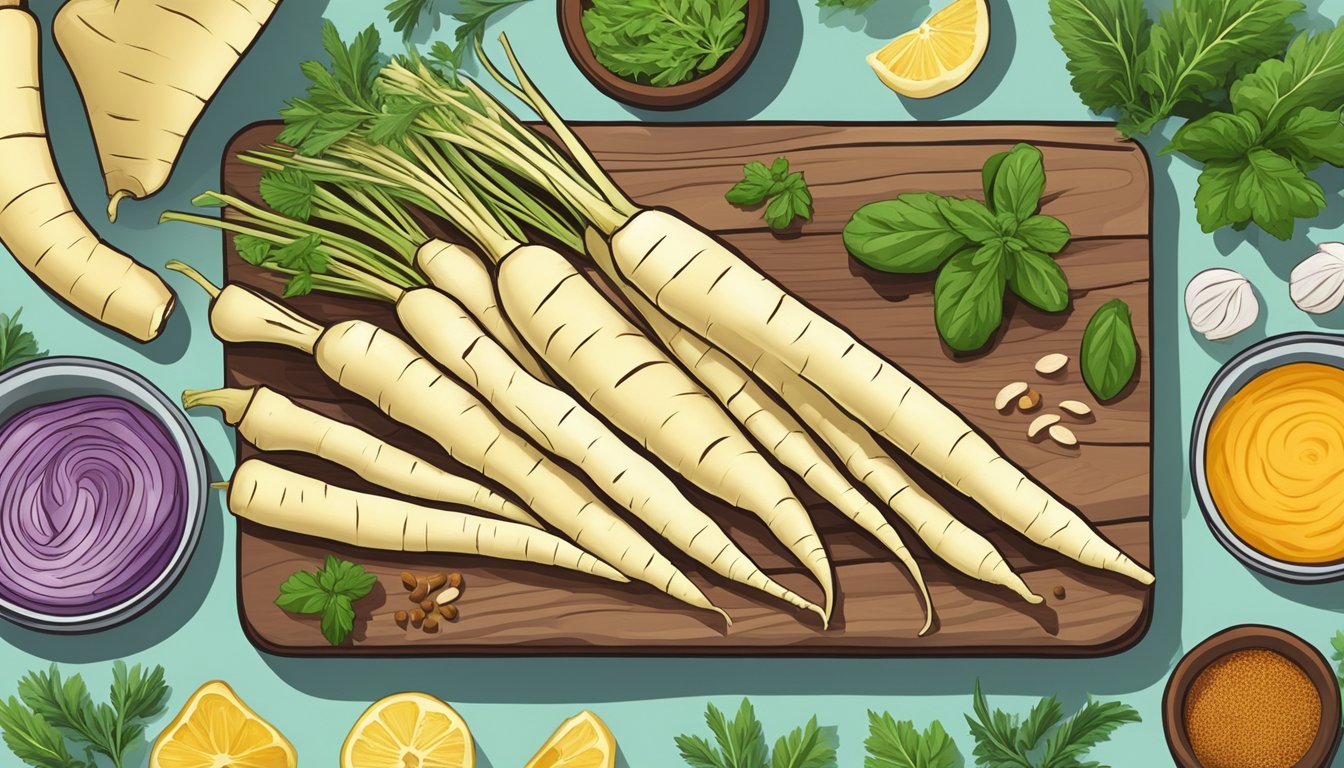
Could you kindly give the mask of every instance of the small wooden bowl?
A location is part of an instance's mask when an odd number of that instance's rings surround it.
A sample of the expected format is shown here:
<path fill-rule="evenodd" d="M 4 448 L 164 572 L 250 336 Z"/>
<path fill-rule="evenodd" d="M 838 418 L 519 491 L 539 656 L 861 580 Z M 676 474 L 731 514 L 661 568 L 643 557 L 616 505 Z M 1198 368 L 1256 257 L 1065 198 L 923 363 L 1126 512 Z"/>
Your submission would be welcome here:
<path fill-rule="evenodd" d="M 1186 696 L 1195 679 L 1212 663 L 1238 650 L 1265 649 L 1279 653 L 1299 666 L 1311 681 L 1321 697 L 1321 721 L 1316 738 L 1296 768 L 1324 768 L 1329 765 L 1339 745 L 1341 729 L 1341 703 L 1339 683 L 1328 661 L 1312 646 L 1298 636 L 1278 628 L 1261 625 L 1238 625 L 1215 634 L 1194 648 L 1182 659 L 1173 672 L 1164 691 L 1162 711 L 1165 735 L 1171 754 L 1180 768 L 1204 768 L 1197 759 L 1185 729 L 1184 710 Z"/>
<path fill-rule="evenodd" d="M 600 90 L 621 101 L 634 106 L 658 110 L 676 110 L 703 103 L 726 89 L 746 71 L 759 49 L 763 39 L 768 15 L 769 0 L 746 0 L 744 39 L 714 70 L 693 80 L 676 85 L 661 87 L 635 83 L 614 74 L 598 61 L 591 48 L 582 26 L 582 13 L 592 6 L 591 0 L 558 0 L 557 11 L 561 34 L 570 56 L 589 81 Z"/>

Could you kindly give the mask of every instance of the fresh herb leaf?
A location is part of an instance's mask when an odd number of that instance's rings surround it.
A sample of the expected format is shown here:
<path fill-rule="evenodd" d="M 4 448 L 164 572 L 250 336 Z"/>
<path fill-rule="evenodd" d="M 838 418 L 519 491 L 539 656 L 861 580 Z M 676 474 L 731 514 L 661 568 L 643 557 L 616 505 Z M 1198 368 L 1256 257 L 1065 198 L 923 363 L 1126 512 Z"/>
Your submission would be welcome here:
<path fill-rule="evenodd" d="M 306 222 L 312 214 L 312 198 L 316 191 L 316 186 L 308 174 L 296 168 L 288 167 L 280 170 L 266 170 L 260 179 L 259 190 L 263 201 L 274 210 L 284 216 Z"/>
<path fill-rule="evenodd" d="M 1344 124 L 1341 117 L 1341 110 L 1326 111 L 1313 107 L 1306 107 L 1287 119 L 1283 124 L 1265 143 L 1265 147 L 1302 163 L 1313 164 L 1319 161 L 1344 168 Z"/>
<path fill-rule="evenodd" d="M 897 721 L 889 714 L 878 715 L 870 710 L 869 715 L 869 736 L 864 742 L 867 754 L 862 768 L 953 768 L 958 765 L 959 754 L 953 741 L 946 733 L 940 722 L 934 721 L 921 733 L 911 721 Z"/>
<path fill-rule="evenodd" d="M 34 335 L 25 329 L 19 320 L 22 310 L 16 310 L 12 316 L 0 312 L 0 371 L 46 356 L 47 352 L 39 349 Z"/>
<path fill-rule="evenodd" d="M 939 212 L 953 230 L 974 244 L 983 244 L 1002 236 L 1002 228 L 997 218 L 989 208 L 978 201 L 966 198 L 941 197 L 938 201 L 937 206 Z"/>
<path fill-rule="evenodd" d="M 1300 34 L 1288 48 L 1282 59 L 1270 58 L 1240 79 L 1231 88 L 1231 102 L 1236 112 L 1255 116 L 1267 132 L 1273 133 L 1291 116 L 1303 108 L 1310 107 L 1331 111 L 1344 104 L 1344 23 L 1317 34 Z"/>
<path fill-rule="evenodd" d="M 1033 215 L 1039 207 L 1045 184 L 1045 177 L 1042 155 L 1039 149 L 1027 144 L 1017 144 L 994 169 L 992 182 L 993 196 L 986 201 L 994 212 L 1001 215 L 1011 215 L 1018 223 Z"/>
<path fill-rule="evenodd" d="M 281 609 L 292 613 L 321 616 L 320 625 L 322 633 L 331 645 L 340 646 L 352 630 L 355 618 L 354 603 L 366 596 L 377 582 L 376 576 L 367 572 L 363 567 L 328 555 L 322 568 L 315 572 L 301 571 L 295 572 L 281 585 L 279 595 L 275 602 Z"/>
<path fill-rule="evenodd" d="M 7 702 L 0 702 L 0 733 L 5 743 L 18 758 L 33 768 L 89 768 L 88 764 L 72 757 L 62 734 L 43 717 L 36 714 L 14 697 L 10 697 Z"/>
<path fill-rule="evenodd" d="M 1051 255 L 1059 252 L 1065 247 L 1071 238 L 1071 232 L 1063 222 L 1053 217 L 1044 215 L 1034 215 L 1020 222 L 1017 227 L 1015 235 L 1030 248 Z"/>
<path fill-rule="evenodd" d="M 742 41 L 745 31 L 745 0 L 593 0 L 592 6 L 583 12 L 582 24 L 586 37 L 597 60 L 614 74 L 634 82 L 656 86 L 670 86 L 691 80 L 715 69 Z"/>
<path fill-rule="evenodd" d="M 1331 644 L 1332 648 L 1331 659 L 1336 662 L 1336 667 L 1337 677 L 1341 685 L 1344 686 L 1344 631 L 1337 631 L 1331 639 Z"/>
<path fill-rule="evenodd" d="M 1295 162 L 1269 149 L 1258 148 L 1250 151 L 1243 159 L 1209 161 L 1201 172 L 1195 200 L 1198 220 L 1204 232 L 1212 232 L 1228 224 L 1240 230 L 1253 221 L 1267 232 L 1282 240 L 1291 239 L 1296 219 L 1314 217 L 1324 209 L 1326 202 L 1324 190 Z"/>
<path fill-rule="evenodd" d="M 960 352 L 969 352 L 982 348 L 1003 321 L 1003 295 L 1008 274 L 1009 254 L 1002 241 L 983 245 L 977 250 L 964 251 L 950 259 L 939 273 L 935 282 L 934 295 L 935 323 L 940 335 L 951 349 Z"/>
<path fill-rule="evenodd" d="M 329 67 L 315 61 L 303 62 L 299 67 L 309 81 L 306 97 L 288 101 L 281 111 L 285 126 L 278 136 L 278 141 L 296 148 L 305 156 L 318 156 L 334 144 L 352 133 L 381 113 L 381 100 L 373 85 L 382 62 L 379 56 L 380 36 L 372 26 L 358 33 L 348 45 L 343 41 L 334 25 L 328 20 L 322 29 L 323 46 L 331 62 Z"/>
<path fill-rule="evenodd" d="M 1117 396 L 1128 384 L 1135 374 L 1137 359 L 1137 344 L 1132 326 L 1131 312 L 1127 304 L 1116 298 L 1101 306 L 1090 320 L 1085 330 L 1080 351 L 1082 375 L 1087 386 L 1100 401 L 1107 401 Z"/>
<path fill-rule="evenodd" d="M 63 679 L 54 664 L 47 672 L 36 671 L 25 676 L 18 684 L 19 697 L 26 706 L 52 726 L 73 733 L 92 752 L 106 756 L 116 768 L 121 768 L 128 752 L 144 741 L 144 721 L 160 715 L 169 694 L 161 666 L 147 672 L 139 665 L 129 668 L 121 660 L 113 664 L 113 681 L 110 692 L 111 704 L 93 702 L 81 677 L 77 674 Z"/>
<path fill-rule="evenodd" d="M 483 40 L 485 28 L 494 15 L 529 0 L 460 0 L 460 9 L 451 16 L 459 24 L 455 32 L 455 44 L 451 61 L 460 67 L 464 60 L 466 52 L 473 50 L 476 44 Z"/>
<path fill-rule="evenodd" d="M 765 203 L 764 219 L 772 229 L 780 230 L 789 227 L 797 217 L 810 221 L 813 212 L 812 207 L 813 200 L 802 172 L 790 172 L 788 159 L 779 156 L 769 168 L 760 162 L 750 162 L 743 167 L 743 179 L 735 184 L 725 195 L 726 201 L 739 206 L 752 206 Z"/>
<path fill-rule="evenodd" d="M 1120 702 L 1106 702 L 1088 701 L 1079 712 L 1062 724 L 1048 739 L 1041 761 L 1042 768 L 1082 768 L 1096 763 L 1085 764 L 1080 761 L 1094 746 L 1108 740 L 1115 730 L 1124 724 L 1141 722 L 1141 718 L 1136 710 Z"/>
<path fill-rule="evenodd" d="M 1014 254 L 1014 268 L 1008 282 L 1009 289 L 1016 295 L 1033 306 L 1044 311 L 1055 313 L 1064 311 L 1068 307 L 1069 291 L 1067 279 L 1057 262 L 1048 256 L 1035 250 L 1024 250 Z"/>
<path fill-rule="evenodd" d="M 1139 715 L 1132 707 L 1116 702 L 1103 703 L 1090 701 L 1074 716 L 1064 720 L 1061 706 L 1054 696 L 1043 699 L 1032 708 L 1025 722 L 998 709 L 991 711 L 977 681 L 973 701 L 973 716 L 967 714 L 966 719 L 976 744 L 973 753 L 980 768 L 1105 768 L 1098 762 L 1081 762 L 1091 748 L 1109 739 L 1115 730 L 1125 723 L 1140 722 Z M 1045 748 L 1039 758 L 1031 756 L 1045 738 Z"/>
<path fill-rule="evenodd" d="M 1152 21 L 1145 10 L 1143 0 L 1050 0 L 1049 7 L 1053 22 L 1051 30 L 1066 54 L 1073 87 L 1088 107 L 1099 114 L 1109 108 L 1137 104 L 1140 100 L 1138 61 L 1140 52 L 1147 48 Z"/>
<path fill-rule="evenodd" d="M 776 741 L 771 754 L 770 768 L 826 768 L 834 763 L 837 751 L 825 732 L 820 729 L 815 715 L 802 727 L 796 729 Z"/>
<path fill-rule="evenodd" d="M 970 245 L 970 240 L 952 228 L 937 206 L 940 196 L 930 193 L 906 193 L 893 200 L 871 203 L 860 208 L 845 226 L 843 236 L 846 249 L 858 260 L 876 269 L 896 273 L 923 273 L 937 269 L 953 256 Z"/>
<path fill-rule="evenodd" d="M 1201 163 L 1208 163 L 1212 161 L 1239 161 L 1258 143 L 1262 129 L 1260 122 L 1254 116 L 1215 112 L 1183 125 L 1177 132 L 1164 152 L 1180 152 Z"/>
<path fill-rule="evenodd" d="M 422 22 L 430 15 L 433 0 L 392 0 L 385 8 L 389 20 L 393 25 L 394 31 L 402 34 L 404 41 L 409 42 Z"/>
<path fill-rule="evenodd" d="M 713 704 L 708 705 L 704 720 L 714 737 L 713 742 L 700 736 L 684 735 L 676 737 L 674 741 L 683 760 L 692 768 L 829 768 L 834 765 L 836 752 L 831 737 L 818 726 L 815 716 L 803 727 L 795 729 L 775 742 L 773 753 L 768 753 L 764 731 L 749 701 L 744 698 L 735 716 L 731 720 Z"/>
<path fill-rule="evenodd" d="M 263 266 L 269 259 L 271 248 L 271 242 L 252 235 L 236 234 L 233 241 L 235 249 L 239 256 L 247 263 L 254 266 Z"/>

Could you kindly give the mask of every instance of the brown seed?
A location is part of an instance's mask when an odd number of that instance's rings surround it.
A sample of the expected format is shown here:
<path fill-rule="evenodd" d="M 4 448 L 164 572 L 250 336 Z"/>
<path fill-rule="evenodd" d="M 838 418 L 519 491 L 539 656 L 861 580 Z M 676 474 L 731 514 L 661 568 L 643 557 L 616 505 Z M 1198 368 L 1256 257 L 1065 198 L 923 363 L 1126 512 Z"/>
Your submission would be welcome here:
<path fill-rule="evenodd" d="M 394 620 L 398 626 L 404 629 L 407 625 L 409 617 L 407 612 L 403 610 L 399 610 L 394 615 Z"/>
<path fill-rule="evenodd" d="M 445 585 L 448 579 L 446 575 L 440 572 L 436 572 L 428 578 L 428 584 L 430 591 L 433 591 L 439 589 Z"/>
<path fill-rule="evenodd" d="M 453 605 L 441 605 L 438 608 L 440 614 L 446 619 L 450 621 L 456 621 L 459 617 L 459 611 L 457 607 Z"/>
<path fill-rule="evenodd" d="M 1024 412 L 1028 412 L 1033 410 L 1040 406 L 1042 399 L 1041 393 L 1033 389 L 1029 389 L 1026 393 L 1019 397 L 1017 403 L 1019 409 Z"/>
<path fill-rule="evenodd" d="M 420 603 L 428 597 L 429 589 L 427 579 L 421 578 L 416 580 L 416 585 L 414 589 L 410 594 L 409 598 L 412 603 Z"/>
<path fill-rule="evenodd" d="M 1053 591 L 1054 596 L 1058 599 L 1064 599 L 1066 596 L 1066 589 L 1062 586 L 1056 586 Z"/>
<path fill-rule="evenodd" d="M 401 582 L 407 591 L 414 590 L 417 584 L 415 576 L 410 571 L 401 571 L 400 576 Z"/>
<path fill-rule="evenodd" d="M 419 606 L 427 615 L 433 612 L 435 608 L 435 603 L 433 599 L 427 598 L 420 602 Z"/>
<path fill-rule="evenodd" d="M 439 628 L 439 620 L 436 614 L 427 615 L 423 623 L 423 628 L 426 633 L 436 633 Z"/>
<path fill-rule="evenodd" d="M 427 616 L 425 614 L 421 609 L 417 608 L 412 610 L 410 616 L 411 623 L 417 628 L 421 626 Z"/>
<path fill-rule="evenodd" d="M 450 587 L 461 589 L 464 583 L 464 577 L 459 573 L 456 572 L 449 574 L 447 584 Z"/>

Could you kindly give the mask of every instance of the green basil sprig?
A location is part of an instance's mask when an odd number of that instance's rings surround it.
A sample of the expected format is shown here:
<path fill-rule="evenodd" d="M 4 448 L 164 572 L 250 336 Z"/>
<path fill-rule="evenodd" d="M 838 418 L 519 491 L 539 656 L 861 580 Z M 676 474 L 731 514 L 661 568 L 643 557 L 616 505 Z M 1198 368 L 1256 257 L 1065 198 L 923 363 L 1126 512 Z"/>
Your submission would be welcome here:
<path fill-rule="evenodd" d="M 1134 376 L 1137 363 L 1137 344 L 1132 325 L 1131 310 L 1123 300 L 1115 299 L 1100 306 L 1086 327 L 1081 346 L 1081 371 L 1085 382 L 1098 400 L 1103 402 L 1118 396 Z"/>
<path fill-rule="evenodd" d="M 965 353 L 982 348 L 1002 323 L 1005 288 L 1039 310 L 1055 313 L 1065 311 L 1070 300 L 1067 278 L 1052 256 L 1062 250 L 1072 236 L 1067 226 L 1053 217 L 1037 214 L 1046 179 L 1040 150 L 1028 144 L 1020 144 L 989 159 L 982 168 L 984 202 L 929 193 L 906 193 L 893 200 L 871 203 L 860 208 L 846 225 L 843 236 L 847 251 L 866 265 L 885 272 L 916 274 L 940 270 L 935 283 L 935 321 L 939 334 L 951 349 Z"/>

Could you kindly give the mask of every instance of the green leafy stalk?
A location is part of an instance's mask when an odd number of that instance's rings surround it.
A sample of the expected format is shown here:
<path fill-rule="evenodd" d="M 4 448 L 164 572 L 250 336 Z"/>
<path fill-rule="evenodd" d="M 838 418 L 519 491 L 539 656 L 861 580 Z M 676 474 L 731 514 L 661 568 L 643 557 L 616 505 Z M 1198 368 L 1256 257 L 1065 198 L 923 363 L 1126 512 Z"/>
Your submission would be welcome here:
<path fill-rule="evenodd" d="M 21 310 L 16 310 L 12 316 L 0 312 L 0 372 L 28 361 L 46 356 L 46 352 L 39 349 L 34 335 L 25 329 L 19 321 Z"/>
<path fill-rule="evenodd" d="M 592 6 L 584 10 L 581 19 L 586 38 L 598 62 L 617 75 L 634 82 L 656 86 L 669 86 L 693 80 L 717 68 L 742 41 L 744 36 L 746 0 L 593 0 Z"/>
<path fill-rule="evenodd" d="M 291 613 L 320 615 L 320 627 L 323 635 L 333 647 L 341 645 L 352 631 L 355 615 L 353 604 L 370 593 L 378 579 L 362 567 L 328 555 L 323 566 L 315 572 L 299 571 L 290 576 L 281 586 L 275 605 Z"/>
<path fill-rule="evenodd" d="M 730 203 L 740 206 L 753 206 L 765 203 L 764 216 L 768 226 L 776 230 L 786 229 L 798 218 L 809 221 L 812 217 L 812 198 L 802 172 L 790 172 L 789 161 L 784 157 L 777 157 L 769 168 L 760 162 L 749 162 L 744 167 L 744 177 L 725 194 L 725 199 Z"/>
<path fill-rule="evenodd" d="M 61 733 L 45 718 L 36 714 L 16 698 L 10 697 L 7 702 L 0 702 L 0 733 L 5 743 L 18 758 L 33 768 L 90 768 L 88 763 L 73 758 Z"/>
<path fill-rule="evenodd" d="M 34 715 L 54 728 L 68 732 L 86 745 L 88 750 L 107 757 L 116 768 L 122 768 L 127 754 L 144 740 L 145 722 L 162 714 L 168 693 L 162 668 L 145 669 L 138 665 L 128 668 L 124 662 L 118 661 L 113 664 L 113 681 L 110 691 L 110 703 L 94 703 L 81 677 L 77 674 L 63 679 L 54 664 L 48 672 L 32 671 L 18 683 L 19 698 Z M 15 701 L 11 700 L 8 714 L 13 717 Z M 35 721 L 30 719 L 26 726 L 34 726 Z"/>
<path fill-rule="evenodd" d="M 960 756 L 953 740 L 948 736 L 940 722 L 934 721 L 921 733 L 911 721 L 897 721 L 888 713 L 879 714 L 869 711 L 869 736 L 865 741 L 866 755 L 863 768 L 953 768 L 959 764 Z"/>
<path fill-rule="evenodd" d="M 704 719 L 713 737 L 713 742 L 700 736 L 682 735 L 674 739 L 682 758 L 692 768 L 827 768 L 835 763 L 836 750 L 830 735 L 820 728 L 815 717 L 776 741 L 772 750 L 768 750 L 764 730 L 749 700 L 744 698 L 735 716 L 731 720 L 713 704 L 708 705 Z"/>
<path fill-rule="evenodd" d="M 1123 703 L 1090 701 L 1071 717 L 1065 718 L 1060 704 L 1054 696 L 1044 698 L 1031 708 L 1025 719 L 989 707 L 977 680 L 973 698 L 973 713 L 965 717 L 976 744 L 973 753 L 980 768 L 1106 768 L 1101 763 L 1082 761 L 1092 748 L 1105 741 L 1122 725 L 1141 721 L 1137 711 Z"/>

